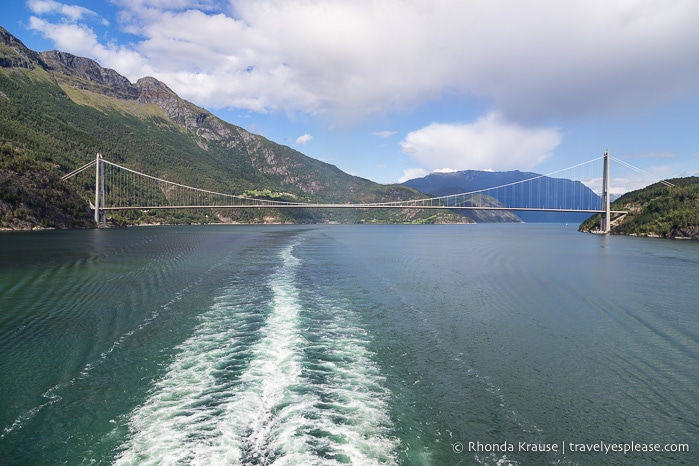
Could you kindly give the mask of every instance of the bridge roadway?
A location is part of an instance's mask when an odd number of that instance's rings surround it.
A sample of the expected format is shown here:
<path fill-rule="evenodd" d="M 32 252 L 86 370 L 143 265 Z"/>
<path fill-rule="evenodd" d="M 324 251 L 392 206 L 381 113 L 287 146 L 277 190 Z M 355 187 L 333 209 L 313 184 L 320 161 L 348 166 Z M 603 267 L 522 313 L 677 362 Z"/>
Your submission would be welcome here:
<path fill-rule="evenodd" d="M 292 203 L 285 204 L 253 204 L 231 205 L 200 205 L 178 206 L 138 206 L 116 207 L 103 207 L 99 210 L 136 210 L 191 209 L 252 208 L 298 208 L 321 209 L 419 209 L 477 210 L 510 211 L 524 211 L 557 212 L 564 213 L 569 212 L 592 213 L 605 213 L 605 210 L 561 208 L 557 209 L 553 208 L 504 207 L 468 206 L 431 205 L 371 204 L 314 204 Z M 610 211 L 611 214 L 626 214 L 626 211 Z"/>

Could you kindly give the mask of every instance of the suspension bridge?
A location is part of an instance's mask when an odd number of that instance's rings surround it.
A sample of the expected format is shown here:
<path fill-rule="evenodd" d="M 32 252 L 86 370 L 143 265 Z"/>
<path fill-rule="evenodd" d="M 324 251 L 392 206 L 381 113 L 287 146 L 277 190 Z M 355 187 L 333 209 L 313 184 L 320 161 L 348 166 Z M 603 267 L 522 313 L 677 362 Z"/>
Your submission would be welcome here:
<path fill-rule="evenodd" d="M 100 225 L 106 223 L 106 213 L 110 211 L 168 209 L 254 208 L 299 209 L 430 209 L 565 212 L 601 213 L 600 232 L 609 233 L 612 216 L 627 212 L 610 210 L 610 155 L 606 150 L 604 156 L 555 172 L 480 190 L 442 196 L 387 202 L 365 203 L 311 203 L 264 199 L 217 192 L 177 183 L 139 172 L 106 160 L 98 154 L 95 159 L 64 176 L 64 180 L 74 178 L 94 167 L 94 204 L 90 201 L 96 223 Z M 589 186 L 596 187 L 601 194 L 596 194 Z"/>

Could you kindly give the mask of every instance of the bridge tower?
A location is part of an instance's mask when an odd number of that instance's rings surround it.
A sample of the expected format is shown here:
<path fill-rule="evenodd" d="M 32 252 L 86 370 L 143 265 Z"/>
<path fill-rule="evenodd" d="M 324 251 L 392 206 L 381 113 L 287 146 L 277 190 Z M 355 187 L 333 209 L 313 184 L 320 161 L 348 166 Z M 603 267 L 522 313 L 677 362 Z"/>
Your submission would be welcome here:
<path fill-rule="evenodd" d="M 602 199 L 603 206 L 604 211 L 601 216 L 600 231 L 606 234 L 610 233 L 611 227 L 610 197 L 609 189 L 610 179 L 609 152 L 607 149 L 604 154 L 603 176 Z"/>
<path fill-rule="evenodd" d="M 95 199 L 94 210 L 94 220 L 98 226 L 104 225 L 106 222 L 106 214 L 104 209 L 105 205 L 104 194 L 104 166 L 101 154 L 98 153 L 96 157 Z"/>

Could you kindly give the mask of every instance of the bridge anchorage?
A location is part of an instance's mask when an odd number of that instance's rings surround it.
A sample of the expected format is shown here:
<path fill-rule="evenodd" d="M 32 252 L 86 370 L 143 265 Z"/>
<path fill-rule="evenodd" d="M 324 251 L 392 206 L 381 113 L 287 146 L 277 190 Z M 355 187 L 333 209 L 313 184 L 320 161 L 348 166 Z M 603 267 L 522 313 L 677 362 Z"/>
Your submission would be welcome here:
<path fill-rule="evenodd" d="M 601 213 L 600 233 L 610 233 L 612 216 L 627 212 L 610 210 L 610 153 L 606 150 L 603 156 L 547 175 L 538 175 L 498 186 L 462 193 L 442 196 L 391 202 L 350 204 L 331 204 L 278 201 L 216 192 L 169 181 L 139 172 L 105 160 L 98 153 L 94 160 L 64 176 L 64 180 L 70 179 L 90 168 L 95 167 L 95 182 L 94 202 L 89 202 L 95 221 L 98 225 L 105 225 L 108 211 L 165 209 L 254 208 L 357 209 L 429 209 L 564 212 Z M 596 194 L 590 186 L 597 188 L 602 194 Z M 487 205 L 482 204 L 484 199 L 488 199 Z"/>

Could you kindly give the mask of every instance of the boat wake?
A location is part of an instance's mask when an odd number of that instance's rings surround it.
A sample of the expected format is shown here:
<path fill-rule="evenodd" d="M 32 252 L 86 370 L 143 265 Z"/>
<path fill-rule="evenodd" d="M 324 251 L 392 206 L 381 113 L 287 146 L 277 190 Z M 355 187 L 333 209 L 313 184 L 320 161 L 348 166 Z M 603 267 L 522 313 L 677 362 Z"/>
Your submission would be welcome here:
<path fill-rule="evenodd" d="M 358 318 L 346 304 L 316 298 L 312 305 L 302 302 L 296 283 L 296 270 L 302 265 L 289 246 L 280 253 L 281 264 L 262 288 L 250 282 L 228 289 L 204 315 L 193 336 L 181 345 L 179 354 L 163 377 L 154 387 L 147 401 L 131 414 L 129 420 L 130 435 L 118 453 L 117 464 L 328 464 L 395 464 L 398 440 L 391 436 L 391 425 L 388 413 L 389 393 L 383 386 L 383 379 L 368 347 L 369 335 L 357 324 Z"/>

